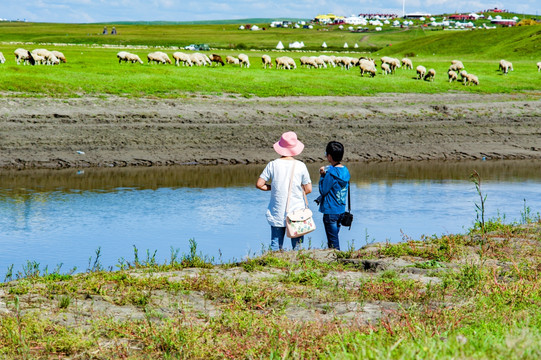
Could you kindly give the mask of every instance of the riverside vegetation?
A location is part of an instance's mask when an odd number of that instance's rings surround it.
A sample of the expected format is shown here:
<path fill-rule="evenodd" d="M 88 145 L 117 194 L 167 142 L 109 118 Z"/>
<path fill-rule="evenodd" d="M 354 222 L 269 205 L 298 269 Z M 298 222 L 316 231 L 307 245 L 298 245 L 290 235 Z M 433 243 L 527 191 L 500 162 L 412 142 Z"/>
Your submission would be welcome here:
<path fill-rule="evenodd" d="M 359 249 L 352 244 L 343 252 L 310 249 L 280 253 L 264 252 L 261 256 L 219 265 L 197 252 L 197 244 L 191 239 L 190 253 L 179 256 L 178 250 L 171 249 L 170 259 L 161 264 L 150 250 L 142 259 L 135 247 L 133 260 L 120 259 L 117 271 L 107 271 L 99 262 L 99 251 L 89 259 L 88 271 L 82 274 L 62 273 L 57 269 L 50 273 L 30 261 L 20 272 L 10 271 L 0 289 L 0 358 L 170 359 L 299 359 L 314 358 L 337 359 L 538 359 L 541 355 L 541 282 L 541 220 L 539 212 L 535 217 L 525 203 L 520 221 L 506 225 L 502 218 L 485 220 L 482 206 L 477 206 L 478 218 L 468 234 L 425 237 L 419 240 L 405 238 L 402 243 L 367 244 Z M 486 200 L 478 177 L 474 181 L 482 201 Z"/>

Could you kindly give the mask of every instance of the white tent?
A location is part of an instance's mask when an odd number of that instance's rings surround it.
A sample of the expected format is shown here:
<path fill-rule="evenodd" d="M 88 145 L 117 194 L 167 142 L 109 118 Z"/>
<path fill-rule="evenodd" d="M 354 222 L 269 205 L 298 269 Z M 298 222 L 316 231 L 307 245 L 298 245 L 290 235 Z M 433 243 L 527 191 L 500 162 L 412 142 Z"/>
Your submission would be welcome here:
<path fill-rule="evenodd" d="M 357 43 L 355 43 L 354 48 L 358 48 L 359 47 Z"/>
<path fill-rule="evenodd" d="M 281 50 L 285 49 L 284 48 L 284 46 L 280 40 L 276 47 L 276 49 Z"/>
<path fill-rule="evenodd" d="M 342 47 L 347 48 L 349 47 L 347 43 L 348 42 L 344 43 L 344 46 Z"/>
<path fill-rule="evenodd" d="M 322 42 L 324 43 L 320 46 L 323 48 L 327 48 L 327 46 L 326 42 Z"/>
<path fill-rule="evenodd" d="M 298 49 L 300 49 L 304 47 L 304 44 L 297 41 L 296 41 L 292 43 L 289 43 L 289 48 Z"/>

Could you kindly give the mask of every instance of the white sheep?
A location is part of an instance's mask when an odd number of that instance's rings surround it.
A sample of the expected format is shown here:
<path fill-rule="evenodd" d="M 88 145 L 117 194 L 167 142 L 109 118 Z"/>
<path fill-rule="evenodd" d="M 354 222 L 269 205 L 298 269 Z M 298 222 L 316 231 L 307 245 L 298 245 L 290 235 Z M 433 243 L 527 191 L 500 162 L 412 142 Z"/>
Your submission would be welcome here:
<path fill-rule="evenodd" d="M 343 56 L 341 57 L 336 57 L 336 64 L 340 66 L 343 69 L 349 70 L 353 65 L 352 63 L 352 59 L 351 57 L 347 57 Z M 356 58 L 355 60 L 357 60 Z"/>
<path fill-rule="evenodd" d="M 190 55 L 182 52 L 174 52 L 173 55 L 174 61 L 175 59 L 175 64 L 176 66 L 180 66 L 181 61 L 182 63 L 182 65 L 185 66 L 193 66 L 193 64 L 190 58 Z"/>
<path fill-rule="evenodd" d="M 279 57 L 275 59 L 276 67 L 276 69 L 286 69 L 290 70 L 292 69 L 296 69 L 296 65 L 295 61 L 292 58 L 285 56 L 281 57 Z"/>
<path fill-rule="evenodd" d="M 0 63 L 2 64 L 6 62 L 4 61 L 6 61 L 4 56 L 2 52 L 0 52 Z"/>
<path fill-rule="evenodd" d="M 373 60 L 361 59 L 359 63 L 360 71 L 362 76 L 364 77 L 364 74 L 367 73 L 371 75 L 373 78 L 376 74 L 376 68 L 375 63 Z"/>
<path fill-rule="evenodd" d="M 462 70 L 460 73 L 461 79 L 461 81 L 465 81 L 465 78 L 467 74 L 467 71 L 466 70 Z"/>
<path fill-rule="evenodd" d="M 499 70 L 502 70 L 504 74 L 507 74 L 509 70 L 513 71 L 513 67 L 511 62 L 501 59 L 499 63 Z"/>
<path fill-rule="evenodd" d="M 275 58 L 275 61 L 276 65 L 275 69 L 290 69 L 290 67 L 287 60 L 286 59 L 285 55 L 284 57 L 279 57 Z M 301 65 L 302 67 L 302 64 Z"/>
<path fill-rule="evenodd" d="M 210 66 L 212 65 L 212 61 L 210 59 L 206 54 L 198 53 L 194 53 L 193 55 L 197 57 L 204 66 L 208 65 Z"/>
<path fill-rule="evenodd" d="M 464 85 L 472 84 L 479 85 L 479 82 L 478 77 L 472 74 L 466 74 L 465 80 L 464 81 Z"/>
<path fill-rule="evenodd" d="M 263 55 L 262 56 L 262 63 L 264 68 L 267 69 L 267 65 L 270 68 L 272 68 L 272 60 L 270 56 L 265 54 Z"/>
<path fill-rule="evenodd" d="M 416 70 L 418 77 L 419 80 L 423 78 L 425 76 L 426 72 L 426 68 L 424 66 L 420 65 L 416 67 Z"/>
<path fill-rule="evenodd" d="M 235 57 L 229 55 L 227 56 L 226 57 L 226 63 L 234 65 L 239 65 L 240 63 L 239 59 Z"/>
<path fill-rule="evenodd" d="M 22 60 L 24 65 L 29 64 L 33 65 L 35 64 L 35 60 L 34 60 L 32 55 L 28 50 L 21 48 L 17 48 L 14 52 L 16 58 L 16 62 L 18 66 Z"/>
<path fill-rule="evenodd" d="M 126 57 L 128 62 L 134 63 L 139 62 L 137 63 L 143 64 L 144 62 L 142 61 L 138 55 L 132 53 L 128 53 Z"/>
<path fill-rule="evenodd" d="M 291 70 L 292 69 L 296 69 L 297 67 L 297 66 L 293 58 L 289 57 L 286 56 L 285 59 L 287 62 Z"/>
<path fill-rule="evenodd" d="M 238 57 L 240 63 L 240 67 L 244 67 L 249 68 L 250 66 L 250 62 L 248 56 L 244 54 L 239 54 Z"/>
<path fill-rule="evenodd" d="M 413 65 L 411 59 L 407 58 L 403 58 L 401 61 L 402 65 L 404 68 L 405 69 L 413 69 Z"/>
<path fill-rule="evenodd" d="M 380 59 L 382 65 L 385 63 L 389 64 L 392 73 L 396 72 L 395 71 L 397 67 L 398 69 L 401 65 L 401 63 L 398 59 L 385 56 L 381 58 Z"/>
<path fill-rule="evenodd" d="M 166 53 L 158 51 L 156 52 L 152 52 L 147 55 L 147 60 L 149 65 L 151 62 L 155 62 L 159 64 L 172 64 L 172 62 Z"/>
<path fill-rule="evenodd" d="M 304 56 L 299 59 L 301 68 L 303 66 L 313 68 L 317 68 L 318 66 L 318 65 L 314 58 L 305 56 Z"/>
<path fill-rule="evenodd" d="M 200 53 L 194 53 L 189 55 L 192 63 L 198 66 L 202 66 L 211 65 L 211 63 L 210 59 L 207 60 L 208 57 Z"/>
<path fill-rule="evenodd" d="M 60 63 L 60 61 L 51 51 L 44 49 L 36 49 L 31 52 L 31 53 L 35 60 L 37 64 L 38 63 L 50 65 L 56 65 Z"/>
<path fill-rule="evenodd" d="M 381 70 L 383 75 L 386 75 L 391 73 L 391 68 L 389 64 L 387 63 L 383 63 L 381 66 Z"/>
<path fill-rule="evenodd" d="M 433 83 L 436 73 L 436 71 L 432 68 L 428 70 L 424 78 L 425 81 L 432 81 Z"/>
<path fill-rule="evenodd" d="M 321 55 L 318 57 L 328 65 L 333 66 L 331 67 L 336 67 L 336 65 L 331 56 L 323 55 Z"/>
<path fill-rule="evenodd" d="M 395 73 L 396 69 L 401 67 L 401 65 L 400 60 L 396 59 L 397 58 L 392 58 L 390 63 L 389 63 L 391 71 L 391 73 Z"/>
<path fill-rule="evenodd" d="M 34 65 L 38 64 L 37 65 L 45 64 L 46 62 L 46 58 L 38 54 L 30 52 L 32 59 L 33 57 Z"/>
<path fill-rule="evenodd" d="M 451 63 L 449 70 L 457 72 L 458 71 L 460 71 L 464 69 L 464 67 L 463 63 L 459 60 L 452 60 Z"/>
<path fill-rule="evenodd" d="M 448 78 L 450 83 L 454 81 L 457 81 L 458 79 L 458 75 L 455 71 L 451 70 L 449 70 L 448 73 Z"/>
<path fill-rule="evenodd" d="M 60 62 L 65 63 L 67 62 L 65 55 L 62 52 L 53 50 L 51 53 L 56 56 L 59 60 Z"/>
<path fill-rule="evenodd" d="M 324 60 L 319 57 L 313 56 L 310 57 L 314 60 L 314 62 L 317 64 L 318 68 L 327 68 L 327 65 Z"/>
<path fill-rule="evenodd" d="M 541 72 L 541 62 L 537 62 L 537 66 L 538 72 Z"/>

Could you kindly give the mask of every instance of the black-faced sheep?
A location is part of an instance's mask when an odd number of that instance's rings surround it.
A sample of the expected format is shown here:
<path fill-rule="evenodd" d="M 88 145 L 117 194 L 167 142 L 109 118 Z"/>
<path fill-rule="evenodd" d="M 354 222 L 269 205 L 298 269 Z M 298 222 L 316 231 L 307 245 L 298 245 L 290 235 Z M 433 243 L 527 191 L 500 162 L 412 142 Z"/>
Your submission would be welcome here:
<path fill-rule="evenodd" d="M 266 55 L 262 55 L 262 62 L 263 68 L 267 69 L 267 65 L 270 68 L 272 68 L 272 61 L 270 56 L 265 54 Z"/>
<path fill-rule="evenodd" d="M 537 65 L 538 72 L 541 72 L 541 62 L 538 62 Z"/>
<path fill-rule="evenodd" d="M 158 51 L 156 52 L 152 52 L 147 55 L 147 59 L 148 63 L 154 62 L 158 64 L 172 64 L 172 62 L 166 53 Z"/>
<path fill-rule="evenodd" d="M 389 64 L 387 63 L 383 63 L 381 66 L 381 70 L 383 75 L 386 75 L 391 73 L 391 68 Z"/>
<path fill-rule="evenodd" d="M 467 74 L 467 71 L 466 70 L 462 70 L 460 73 L 461 81 L 465 81 L 465 78 Z"/>
<path fill-rule="evenodd" d="M 436 73 L 437 72 L 433 69 L 429 69 L 426 74 L 424 78 L 425 81 L 432 81 L 433 83 Z"/>
<path fill-rule="evenodd" d="M 419 80 L 423 78 L 425 76 L 426 72 L 426 68 L 424 66 L 420 65 L 416 67 L 416 71 Z"/>
<path fill-rule="evenodd" d="M 501 59 L 499 63 L 499 70 L 502 70 L 504 74 L 508 74 L 509 69 L 510 70 L 513 71 L 513 67 L 511 62 Z"/>
<path fill-rule="evenodd" d="M 17 64 L 19 65 L 21 61 L 22 61 L 24 65 L 28 64 L 33 65 L 35 65 L 35 61 L 32 55 L 28 50 L 20 48 L 17 48 L 14 52 L 16 59 Z"/>

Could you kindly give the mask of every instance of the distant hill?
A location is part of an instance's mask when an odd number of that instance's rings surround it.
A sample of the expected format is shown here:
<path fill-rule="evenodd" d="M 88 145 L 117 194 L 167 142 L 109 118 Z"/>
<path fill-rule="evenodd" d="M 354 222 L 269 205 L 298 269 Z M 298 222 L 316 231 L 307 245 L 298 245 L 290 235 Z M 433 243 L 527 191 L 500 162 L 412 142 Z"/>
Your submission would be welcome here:
<path fill-rule="evenodd" d="M 131 22 L 127 21 L 112 22 L 102 23 L 96 23 L 94 24 L 107 25 L 113 25 L 117 24 L 130 25 L 210 25 L 253 24 L 261 24 L 270 23 L 274 21 L 289 21 L 294 22 L 305 21 L 309 21 L 312 19 L 288 18 L 247 18 L 245 19 L 215 20 L 191 21 L 135 21 Z"/>
<path fill-rule="evenodd" d="M 445 55 L 454 56 L 463 55 L 468 56 L 475 55 L 483 59 L 507 57 L 514 58 L 524 57 L 529 58 L 541 58 L 541 25 L 491 29 L 482 29 L 463 31 L 437 31 L 441 34 L 429 36 L 424 36 L 402 42 L 381 50 L 379 54 L 405 54 L 412 53 L 418 55 Z"/>

